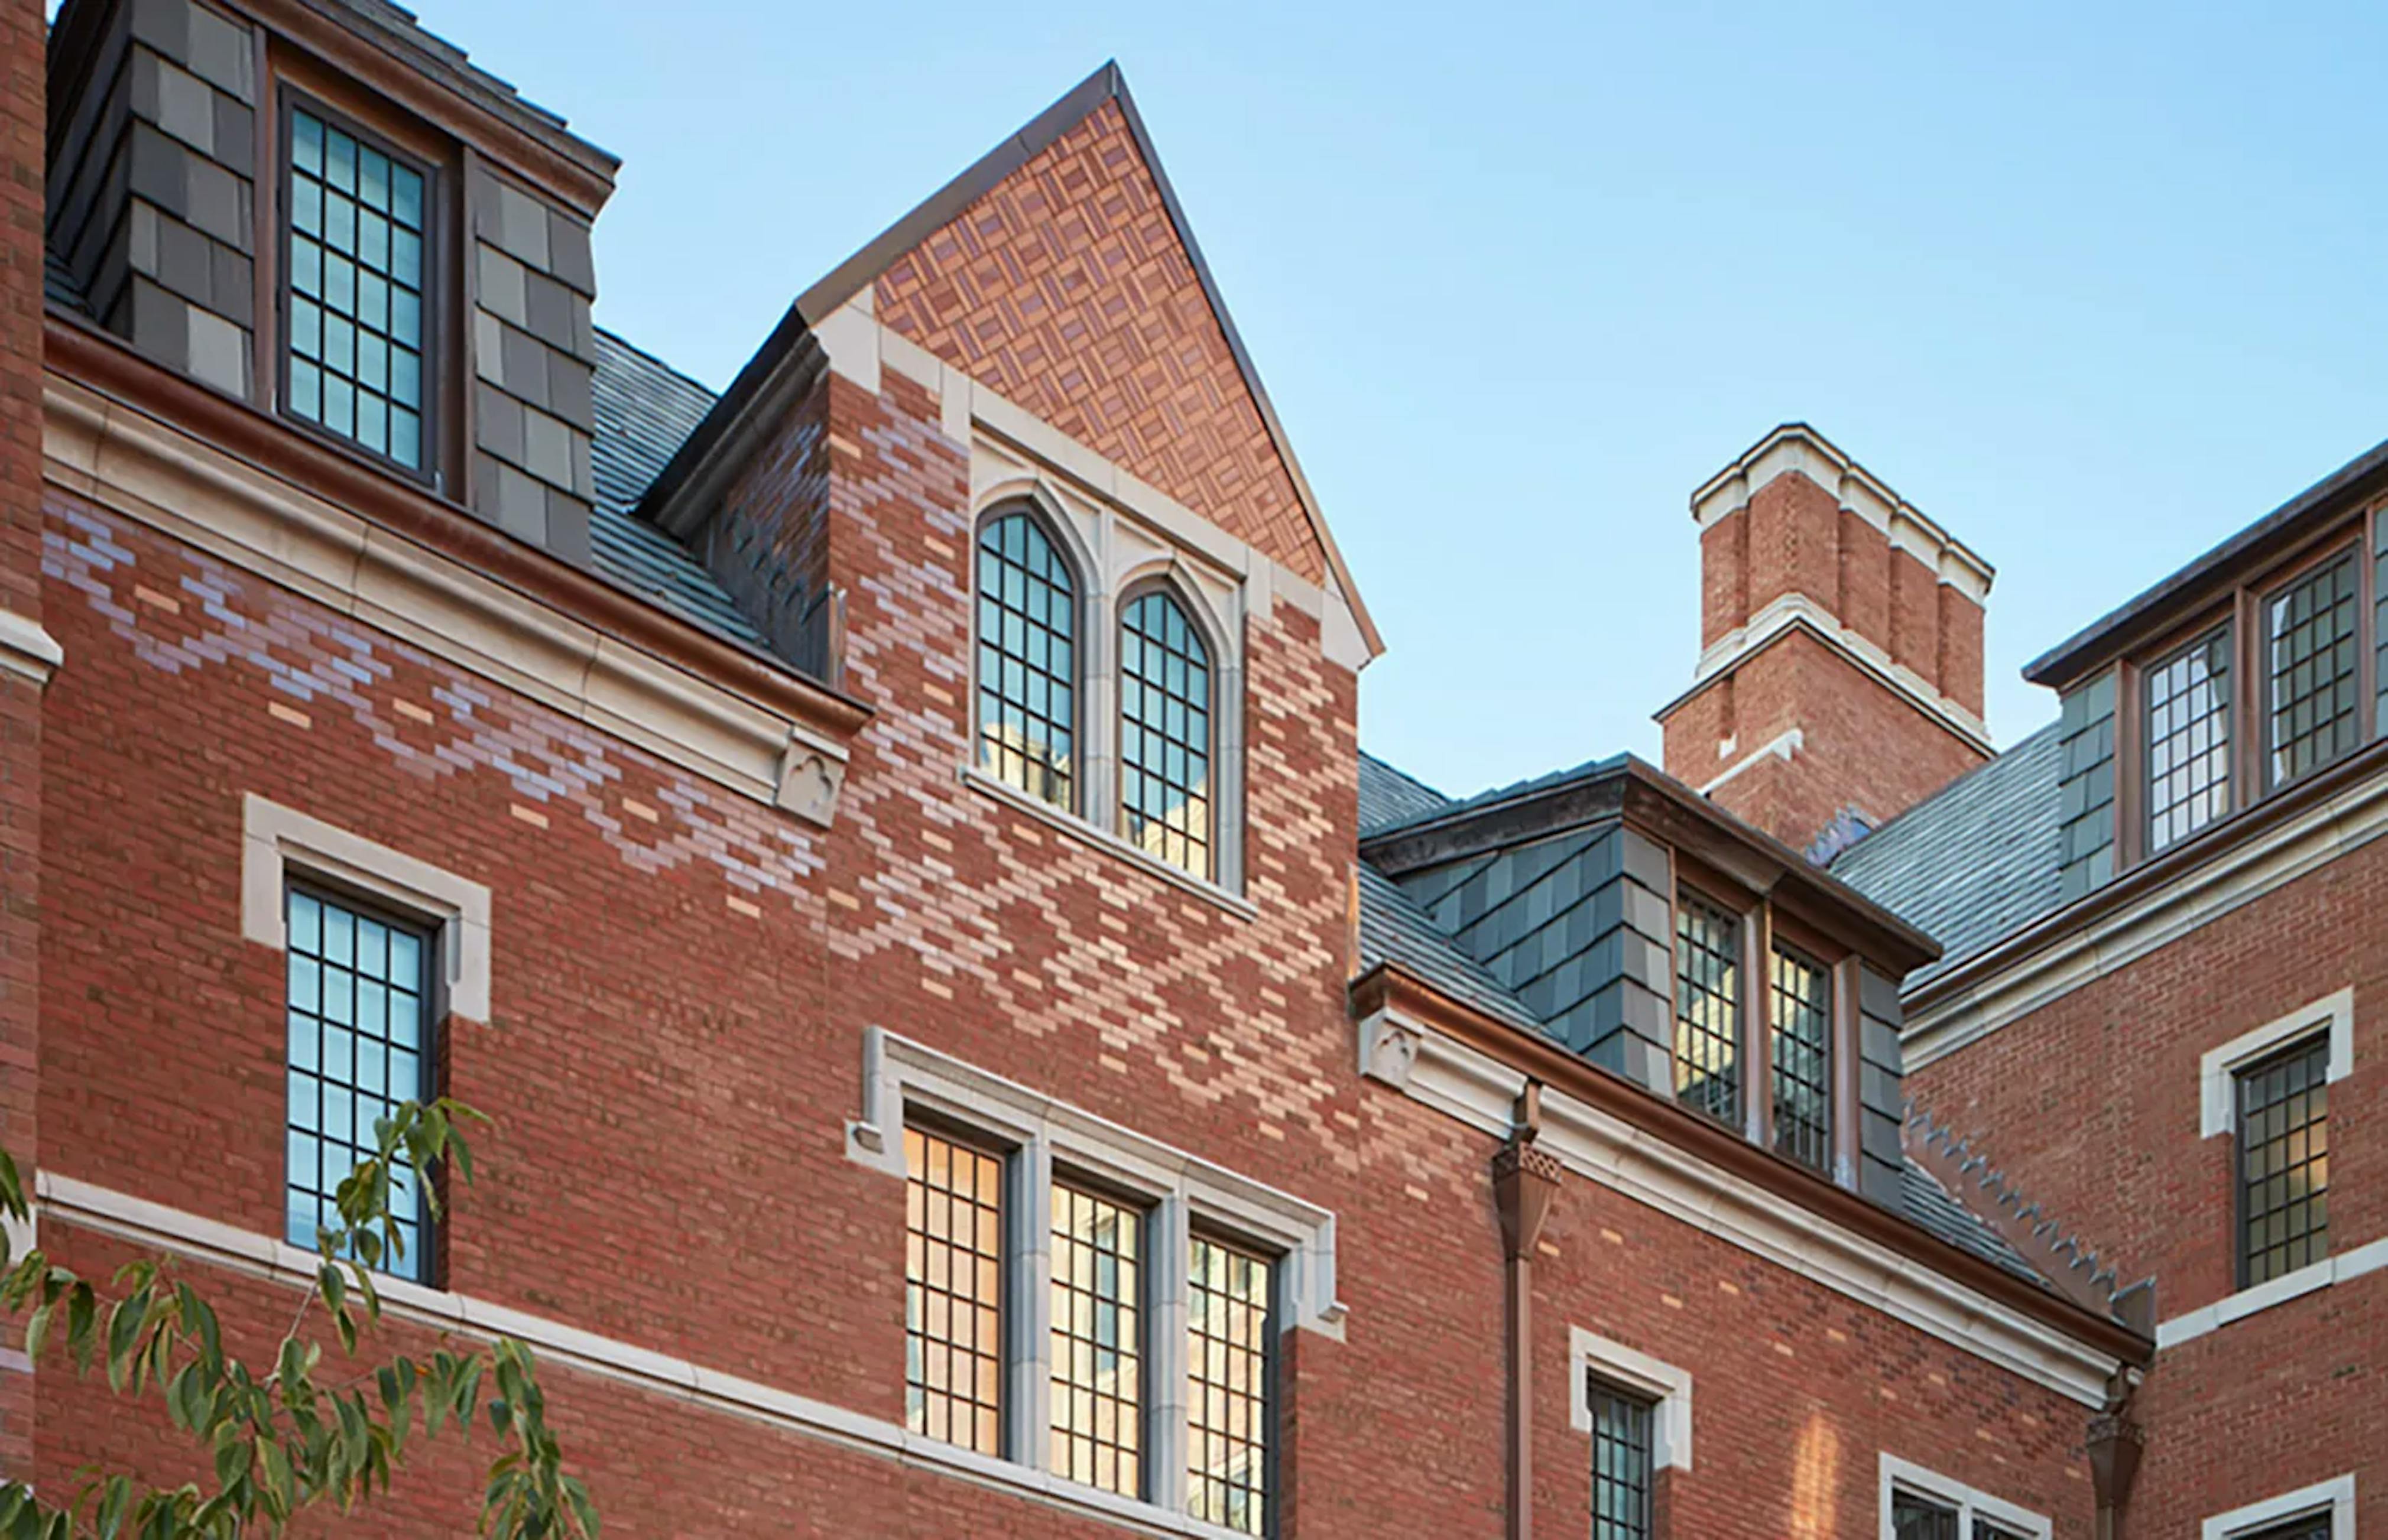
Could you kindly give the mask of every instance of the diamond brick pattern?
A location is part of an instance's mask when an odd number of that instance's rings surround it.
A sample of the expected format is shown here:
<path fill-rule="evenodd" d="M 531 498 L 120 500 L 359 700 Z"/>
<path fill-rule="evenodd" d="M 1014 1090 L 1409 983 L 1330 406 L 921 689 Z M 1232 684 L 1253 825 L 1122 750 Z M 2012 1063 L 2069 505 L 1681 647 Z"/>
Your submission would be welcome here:
<path fill-rule="evenodd" d="M 879 320 L 1315 583 L 1326 581 L 1326 557 L 1117 102 L 1109 102 L 886 271 L 873 296 Z"/>

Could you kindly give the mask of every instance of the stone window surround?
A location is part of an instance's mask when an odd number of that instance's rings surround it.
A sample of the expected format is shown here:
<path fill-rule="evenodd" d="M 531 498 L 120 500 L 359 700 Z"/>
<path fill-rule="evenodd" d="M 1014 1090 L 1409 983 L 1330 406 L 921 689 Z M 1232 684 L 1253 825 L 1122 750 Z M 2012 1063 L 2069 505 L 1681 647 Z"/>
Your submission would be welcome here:
<path fill-rule="evenodd" d="M 2246 1032 L 2202 1054 L 2200 1062 L 2201 1140 L 2236 1133 L 2236 1076 L 2241 1069 L 2303 1039 L 2328 1033 L 2330 1042 L 2327 1081 L 2334 1083 L 2352 1074 L 2354 1055 L 2353 1032 L 2354 992 L 2351 985 Z"/>
<path fill-rule="evenodd" d="M 1079 822 L 1111 838 L 1105 844 L 1139 855 L 1144 863 L 1193 881 L 1198 890 L 1238 900 L 1243 892 L 1244 612 L 1255 601 L 1243 582 L 1191 557 L 1112 510 L 1063 493 L 1043 475 L 1010 476 L 973 494 L 968 578 L 970 731 L 964 767 L 973 785 L 995 780 L 977 769 L 977 533 L 988 520 L 1023 507 L 1031 510 L 1068 564 L 1077 587 L 1075 808 L 1062 809 L 1023 795 L 1051 816 Z M 1204 878 L 1149 855 L 1119 835 L 1119 637 L 1124 602 L 1133 590 L 1157 580 L 1178 600 L 1212 654 L 1212 801 L 1213 875 Z"/>
<path fill-rule="evenodd" d="M 1652 1464 L 1654 1472 L 1670 1469 L 1689 1471 L 1693 1465 L 1693 1374 L 1580 1327 L 1569 1328 L 1569 1426 L 1589 1436 L 1594 1427 L 1589 1391 L 1594 1377 L 1652 1400 Z"/>
<path fill-rule="evenodd" d="M 243 798 L 242 932 L 245 939 L 283 952 L 286 947 L 285 893 L 293 871 L 366 895 L 435 928 L 439 993 L 433 1013 L 485 1022 L 490 1018 L 490 889 L 250 792 Z"/>
<path fill-rule="evenodd" d="M 1897 1540 L 1893 1519 L 1893 1495 L 1901 1492 L 1955 1507 L 1960 1512 L 1960 1534 L 1971 1535 L 1975 1520 L 1985 1520 L 2033 1540 L 2049 1540 L 2052 1534 L 2051 1520 L 2006 1502 L 1973 1487 L 1886 1452 L 1879 1455 L 1879 1540 Z"/>
<path fill-rule="evenodd" d="M 906 1171 L 901 1129 L 915 1108 L 1011 1147 L 1006 1176 L 1009 1291 L 1004 1408 L 1006 1463 L 1042 1470 L 1049 1429 L 1051 1275 L 1050 1193 L 1056 1168 L 1090 1178 L 1148 1205 L 1146 1256 L 1148 1325 L 1146 1483 L 1150 1506 L 1181 1514 L 1187 1503 L 1188 1237 L 1192 1230 L 1217 1227 L 1278 1251 L 1280 1331 L 1307 1330 L 1341 1341 L 1346 1309 L 1336 1297 L 1335 1217 L 1331 1212 L 875 1026 L 864 1033 L 862 1115 L 845 1125 L 848 1158 L 901 1180 Z"/>
<path fill-rule="evenodd" d="M 2199 1540 L 2231 1540 L 2253 1535 L 2287 1521 L 2330 1514 L 2331 1540 L 2356 1540 L 2356 1476 L 2353 1472 L 2204 1519 Z"/>

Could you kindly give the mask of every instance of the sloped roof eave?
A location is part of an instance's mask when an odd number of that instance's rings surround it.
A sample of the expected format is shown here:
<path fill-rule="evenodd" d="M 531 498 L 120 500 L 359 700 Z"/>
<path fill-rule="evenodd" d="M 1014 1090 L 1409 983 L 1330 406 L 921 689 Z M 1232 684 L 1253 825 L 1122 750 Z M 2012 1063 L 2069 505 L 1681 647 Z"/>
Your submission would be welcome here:
<path fill-rule="evenodd" d="M 1118 103 L 1210 308 L 1324 553 L 1334 587 L 1350 611 L 1373 660 L 1386 649 L 1204 257 L 1115 60 L 1107 63 L 940 188 L 801 294 L 716 408 L 719 428 L 709 419 L 690 440 L 697 451 L 690 468 L 674 464 L 641 506 L 644 514 L 669 499 L 672 488 L 756 398 L 802 335 L 872 284 L 897 260 L 1110 100 Z"/>

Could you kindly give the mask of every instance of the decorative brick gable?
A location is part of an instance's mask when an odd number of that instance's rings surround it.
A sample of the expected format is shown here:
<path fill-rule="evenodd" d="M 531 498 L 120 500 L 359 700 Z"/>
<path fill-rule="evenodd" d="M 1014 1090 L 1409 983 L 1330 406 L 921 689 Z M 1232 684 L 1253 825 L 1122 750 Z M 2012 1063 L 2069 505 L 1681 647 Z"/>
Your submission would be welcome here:
<path fill-rule="evenodd" d="M 886 270 L 873 291 L 878 320 L 1312 581 L 1326 584 L 1328 561 L 1202 285 L 1119 101 L 1109 100 Z"/>

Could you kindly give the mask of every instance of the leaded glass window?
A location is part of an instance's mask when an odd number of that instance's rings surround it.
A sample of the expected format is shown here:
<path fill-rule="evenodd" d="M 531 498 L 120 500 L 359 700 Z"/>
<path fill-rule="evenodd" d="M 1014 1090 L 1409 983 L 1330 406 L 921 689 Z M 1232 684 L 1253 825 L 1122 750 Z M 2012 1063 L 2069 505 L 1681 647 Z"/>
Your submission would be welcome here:
<path fill-rule="evenodd" d="M 1828 1169 L 1831 1156 L 1830 1073 L 1832 1002 L 1829 972 L 1822 966 L 1790 948 L 1777 947 L 1772 957 L 1772 1110 L 1774 1142 L 1778 1153 L 1819 1171 Z"/>
<path fill-rule="evenodd" d="M 1653 1453 L 1653 1405 L 1647 1400 L 1616 1388 L 1594 1377 L 1587 1388 L 1593 1436 L 1592 1505 L 1594 1540 L 1648 1540 L 1653 1533 L 1654 1458 Z"/>
<path fill-rule="evenodd" d="M 1019 510 L 988 519 L 981 525 L 977 548 L 978 627 L 976 705 L 978 764 L 984 770 L 1031 796 L 1066 809 L 1075 807 L 1075 649 L 1076 589 L 1068 562 L 1034 514 Z"/>
<path fill-rule="evenodd" d="M 1688 891 L 1678 894 L 1676 960 L 1677 985 L 1675 1060 L 1677 1098 L 1686 1105 L 1734 1125 L 1739 1123 L 1741 1109 L 1738 1054 L 1741 1013 L 1741 929 L 1738 916 Z"/>
<path fill-rule="evenodd" d="M 1188 1364 L 1188 1497 L 1190 1516 L 1242 1534 L 1274 1534 L 1273 1418 L 1274 1267 L 1271 1261 L 1218 1240 L 1196 1234 L 1189 1246 Z"/>
<path fill-rule="evenodd" d="M 1899 1491 L 1893 1497 L 1893 1533 L 1896 1540 L 1962 1540 L 1960 1513 L 1957 1508 L 1912 1493 Z"/>
<path fill-rule="evenodd" d="M 2230 633 L 2227 625 L 2207 635 L 2147 672 L 2145 682 L 2147 708 L 2149 852 L 2153 854 L 2191 835 L 2229 812 L 2230 798 Z"/>
<path fill-rule="evenodd" d="M 1050 1441 L 1052 1470 L 1059 1475 L 1132 1498 L 1142 1494 L 1142 1214 L 1094 1193 L 1056 1182 L 1052 1191 L 1052 1243 Z"/>
<path fill-rule="evenodd" d="M 2236 1076 L 2238 1139 L 2240 1156 L 2240 1284 L 2250 1287 L 2328 1256 L 2328 1035 L 2321 1034 L 2241 1071 Z"/>
<path fill-rule="evenodd" d="M 287 286 L 286 410 L 413 472 L 426 466 L 426 363 L 430 330 L 426 295 L 427 178 L 423 170 L 304 109 L 293 108 L 290 122 L 286 276 Z"/>
<path fill-rule="evenodd" d="M 2327 1511 L 2302 1516 L 2286 1523 L 2267 1528 L 2256 1534 L 2246 1536 L 2244 1540 L 2331 1540 L 2333 1533 L 2333 1515 Z"/>
<path fill-rule="evenodd" d="M 379 1147 L 375 1125 L 405 1102 L 426 1100 L 430 1080 L 429 934 L 384 919 L 328 895 L 295 887 L 286 891 L 287 1079 L 286 1237 L 291 1244 L 314 1249 L 319 1230 L 340 1226 L 335 1198 L 339 1183 Z M 382 1270 L 417 1281 L 429 1279 L 429 1219 L 425 1193 L 402 1160 L 392 1167 L 390 1202 L 399 1248 L 381 1256 Z"/>
<path fill-rule="evenodd" d="M 1122 612 L 1120 746 L 1121 834 L 1139 849 L 1200 877 L 1213 876 L 1211 774 L 1213 689 L 1209 652 L 1199 630 L 1176 597 L 1165 588 L 1152 588 L 1128 600 Z"/>
<path fill-rule="evenodd" d="M 1003 1177 L 1005 1165 L 1000 1156 L 921 1129 L 907 1128 L 907 1419 L 909 1431 L 986 1455 L 1000 1456 Z"/>
<path fill-rule="evenodd" d="M 2286 783 L 2352 751 L 2358 741 L 2356 570 L 2352 551 L 2331 561 L 2272 598 L 2267 604 L 2269 770 L 2273 786 Z"/>

